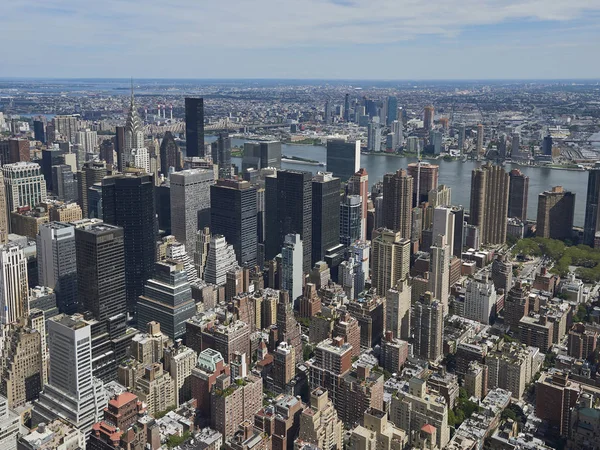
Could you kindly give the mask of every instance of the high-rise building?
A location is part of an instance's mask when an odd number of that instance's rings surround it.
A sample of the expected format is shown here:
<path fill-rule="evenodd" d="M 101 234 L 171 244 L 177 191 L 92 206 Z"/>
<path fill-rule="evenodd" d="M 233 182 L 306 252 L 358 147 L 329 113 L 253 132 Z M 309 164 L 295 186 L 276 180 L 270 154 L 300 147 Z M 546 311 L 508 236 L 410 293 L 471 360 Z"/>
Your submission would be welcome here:
<path fill-rule="evenodd" d="M 81 310 L 91 312 L 96 320 L 101 321 L 120 314 L 125 314 L 127 310 L 125 287 L 125 270 L 124 237 L 123 228 L 107 224 L 97 219 L 89 219 L 74 223 L 75 229 L 77 272 L 78 297 Z"/>
<path fill-rule="evenodd" d="M 398 231 L 402 238 L 410 239 L 411 235 L 412 219 L 413 189 L 413 177 L 409 175 L 407 171 L 403 170 L 399 170 L 394 174 L 385 174 L 383 181 L 383 207 L 384 218 L 383 216 L 384 227 L 394 231 Z"/>
<path fill-rule="evenodd" d="M 389 96 L 387 99 L 387 119 L 386 124 L 389 126 L 396 120 L 398 119 L 398 101 L 397 97 L 393 96 Z"/>
<path fill-rule="evenodd" d="M 409 273 L 410 259 L 410 240 L 401 237 L 400 232 L 395 232 L 385 229 L 380 229 L 377 236 L 372 241 L 373 252 L 371 277 L 373 286 L 379 295 L 385 295 L 389 289 L 395 287 L 400 280 L 406 279 Z"/>
<path fill-rule="evenodd" d="M 414 377 L 409 380 L 408 391 L 399 392 L 397 396 L 393 396 L 390 408 L 390 418 L 393 423 L 408 434 L 410 443 L 413 448 L 436 448 L 441 449 L 445 448 L 450 439 L 450 429 L 448 423 L 448 412 L 449 408 L 443 396 L 432 395 L 427 389 L 426 381 L 419 378 Z"/>
<path fill-rule="evenodd" d="M 88 217 L 88 212 L 89 208 L 88 203 L 88 197 L 89 189 L 96 183 L 102 183 L 103 178 L 107 176 L 107 168 L 105 162 L 99 162 L 91 161 L 84 164 L 80 172 L 78 172 L 78 192 L 79 190 L 78 200 L 81 207 L 83 216 Z"/>
<path fill-rule="evenodd" d="M 175 382 L 176 396 L 176 405 L 178 406 L 192 399 L 191 378 L 192 371 L 196 366 L 198 355 L 194 350 L 177 342 L 175 345 L 165 349 L 164 356 L 165 365 L 164 366 L 166 372 L 167 370 Z"/>
<path fill-rule="evenodd" d="M 433 128 L 434 120 L 434 108 L 431 104 L 430 106 L 426 106 L 424 109 L 424 118 L 423 123 L 424 127 L 426 130 L 430 130 Z"/>
<path fill-rule="evenodd" d="M 42 154 L 41 167 L 42 173 L 46 182 L 46 186 L 48 191 L 55 192 L 55 188 L 53 184 L 52 171 L 53 166 L 61 165 L 65 164 L 65 154 L 69 153 L 67 148 L 61 147 L 51 147 L 47 149 L 42 149 Z"/>
<path fill-rule="evenodd" d="M 348 246 L 361 238 L 361 213 L 362 206 L 361 201 L 361 197 L 357 195 L 344 195 L 339 207 L 339 243 L 345 246 Z"/>
<path fill-rule="evenodd" d="M 268 168 L 272 168 L 281 169 L 281 160 L 282 154 L 281 150 L 282 146 L 281 142 L 275 141 L 270 142 L 261 142 L 257 143 L 253 142 L 248 142 L 244 143 L 244 153 L 242 159 L 242 171 L 253 168 L 258 170 Z"/>
<path fill-rule="evenodd" d="M 10 243 L 0 247 L 0 306 L 1 316 L 0 327 L 10 323 L 14 323 L 26 318 L 28 314 L 29 287 L 28 282 L 27 259 L 23 249 L 18 243 Z"/>
<path fill-rule="evenodd" d="M 46 136 L 45 123 L 41 120 L 34 120 L 33 124 L 34 130 L 34 139 L 37 141 L 41 142 L 42 144 L 46 144 Z"/>
<path fill-rule="evenodd" d="M 170 260 L 155 262 L 154 275 L 145 283 L 143 295 L 139 297 L 137 305 L 137 327 L 142 331 L 146 329 L 148 323 L 152 321 L 158 322 L 163 333 L 173 340 L 179 339 L 185 335 L 185 321 L 191 318 L 196 312 L 195 302 L 193 298 L 187 272 L 185 270 L 183 264 Z"/>
<path fill-rule="evenodd" d="M 485 152 L 484 143 L 484 127 L 482 124 L 478 124 L 477 127 L 477 132 L 476 151 L 477 155 L 481 155 Z"/>
<path fill-rule="evenodd" d="M 155 235 L 158 227 L 156 218 L 153 175 L 139 172 L 107 177 L 102 182 L 102 198 L 103 218 L 105 223 L 122 227 L 124 232 L 124 241 L 125 259 L 127 263 L 125 267 L 125 275 L 128 312 L 134 313 L 138 297 L 142 294 L 145 281 L 150 278 L 153 272 L 155 259 Z"/>
<path fill-rule="evenodd" d="M 538 200 L 537 223 L 536 236 L 545 238 L 558 239 L 571 239 L 573 235 L 573 225 L 575 205 L 575 194 L 569 191 L 565 191 L 562 186 L 557 186 L 549 190 L 539 194 Z"/>
<path fill-rule="evenodd" d="M 285 392 L 288 385 L 293 379 L 295 375 L 295 360 L 294 348 L 290 346 L 287 342 L 280 342 L 279 344 L 273 353 L 273 383 L 274 387 L 277 392 Z"/>
<path fill-rule="evenodd" d="M 424 162 L 420 162 L 420 175 L 418 175 L 419 163 L 412 163 L 408 164 L 407 169 L 408 175 L 412 177 L 413 183 L 413 206 L 418 206 L 420 203 L 428 201 L 429 192 L 438 188 L 439 170 L 439 166 L 437 165 Z M 417 199 L 417 192 L 419 192 L 419 199 Z"/>
<path fill-rule="evenodd" d="M 273 259 L 280 251 L 286 235 L 291 234 L 299 234 L 303 244 L 303 273 L 309 273 L 312 266 L 312 176 L 310 172 L 283 170 L 277 172 L 276 176 L 266 177 L 266 259 Z"/>
<path fill-rule="evenodd" d="M 486 324 L 490 324 L 493 322 L 496 312 L 497 297 L 495 287 L 491 280 L 485 279 L 481 281 L 473 280 L 467 281 L 464 306 L 464 317 Z"/>
<path fill-rule="evenodd" d="M 41 172 L 40 166 L 36 163 L 24 162 L 2 165 L 4 181 L 4 186 L 6 193 L 6 206 L 8 212 L 14 211 L 20 207 L 29 206 L 33 208 L 42 202 L 45 202 L 47 197 L 46 182 Z"/>
<path fill-rule="evenodd" d="M 452 207 L 452 212 L 454 220 L 454 243 L 453 245 L 454 251 L 453 255 L 460 259 L 462 256 L 462 252 L 464 241 L 465 233 L 464 209 L 461 205 L 457 207 Z"/>
<path fill-rule="evenodd" d="M 359 195 L 361 198 L 361 240 L 367 240 L 367 216 L 369 197 L 368 174 L 364 168 L 360 168 L 348 181 L 347 188 L 347 193 L 350 195 Z"/>
<path fill-rule="evenodd" d="M 298 444 L 310 444 L 324 450 L 336 450 L 342 448 L 343 427 L 343 423 L 339 420 L 337 412 L 331 400 L 328 396 L 328 391 L 323 389 L 317 388 L 310 393 L 310 404 L 301 412 L 298 439 Z"/>
<path fill-rule="evenodd" d="M 433 130 L 432 129 L 429 133 L 429 143 L 430 147 L 428 148 L 432 149 L 432 153 L 435 155 L 439 155 L 441 153 L 442 149 L 442 138 L 443 136 L 441 131 Z"/>
<path fill-rule="evenodd" d="M 75 175 L 72 171 L 71 166 L 63 164 L 52 167 L 52 180 L 53 192 L 58 200 L 69 202 L 73 202 L 77 201 L 77 184 Z"/>
<path fill-rule="evenodd" d="M 76 255 L 75 228 L 70 224 L 62 222 L 51 222 L 40 226 L 37 238 L 38 280 L 41 285 L 53 289 L 56 295 L 56 305 L 61 313 L 72 314 L 77 313 L 77 270 Z"/>
<path fill-rule="evenodd" d="M 93 423 L 101 420 L 102 411 L 106 404 L 105 393 L 102 382 L 92 376 L 92 341 L 91 326 L 82 320 L 80 316 L 58 315 L 48 321 L 48 345 L 50 357 L 49 383 L 45 387 L 38 400 L 34 405 L 32 420 L 34 424 L 51 422 L 57 418 L 66 420 L 82 432 L 89 434 Z"/>
<path fill-rule="evenodd" d="M 388 418 L 387 412 L 371 408 L 364 412 L 363 425 L 357 425 L 351 432 L 349 442 L 347 448 L 350 450 L 367 450 L 371 449 L 390 450 L 407 447 L 409 442 L 409 438 L 406 431 L 394 425 Z"/>
<path fill-rule="evenodd" d="M 124 130 L 124 150 L 122 155 L 123 159 L 123 170 L 127 167 L 134 167 L 142 169 L 151 174 L 149 150 L 145 147 L 143 123 L 138 113 L 132 88 L 129 111 Z"/>
<path fill-rule="evenodd" d="M 553 141 L 552 136 L 549 134 L 543 138 L 542 147 L 542 154 L 548 156 L 552 156 Z"/>
<path fill-rule="evenodd" d="M 232 245 L 228 244 L 224 236 L 220 235 L 212 235 L 208 249 L 205 266 L 204 275 L 204 280 L 208 283 L 219 285 L 225 285 L 226 281 L 226 273 L 237 266 L 237 261 L 235 251 Z"/>
<path fill-rule="evenodd" d="M 185 112 L 186 134 L 186 157 L 205 157 L 204 136 L 204 105 L 203 98 L 189 98 L 185 97 Z"/>
<path fill-rule="evenodd" d="M 529 177 L 524 174 L 518 169 L 512 169 L 509 174 L 510 180 L 508 207 L 508 217 L 517 218 L 524 222 L 527 220 L 527 207 L 529 183 Z"/>
<path fill-rule="evenodd" d="M 432 361 L 439 361 L 443 356 L 443 305 L 438 300 L 434 298 L 431 292 L 426 292 L 412 307 L 411 321 L 414 332 L 414 340 L 413 349 L 414 355 Z"/>
<path fill-rule="evenodd" d="M 67 141 L 71 143 L 75 143 L 76 132 L 78 131 L 79 127 L 79 116 L 73 115 L 57 115 L 53 117 L 52 122 L 54 126 L 54 133 L 60 135 Z"/>
<path fill-rule="evenodd" d="M 451 208 L 439 206 L 433 210 L 432 236 L 434 245 L 438 235 L 442 235 L 446 237 L 446 243 L 449 247 L 450 255 L 454 255 L 454 243 L 455 219 Z"/>
<path fill-rule="evenodd" d="M 303 283 L 303 250 L 304 246 L 299 234 L 288 234 L 285 238 L 284 244 L 281 252 L 282 256 L 282 266 L 281 285 L 283 289 L 287 291 L 292 302 L 294 302 L 302 295 Z"/>
<path fill-rule="evenodd" d="M 487 164 L 472 171 L 470 210 L 471 225 L 479 227 L 481 243 L 487 245 L 505 244 L 506 240 L 510 178 L 502 166 L 494 166 Z"/>
<path fill-rule="evenodd" d="M 410 315 L 412 288 L 407 279 L 399 281 L 395 286 L 389 289 L 386 293 L 386 330 L 392 332 L 392 336 L 397 339 L 408 339 L 411 334 L 410 321 Z"/>
<path fill-rule="evenodd" d="M 525 152 L 521 154 L 520 147 L 520 133 L 516 132 L 511 134 L 511 158 L 515 160 L 523 159 L 527 156 Z"/>
<path fill-rule="evenodd" d="M 8 140 L 8 158 L 4 157 L 3 156 L 2 161 L 8 163 L 27 162 L 31 161 L 30 152 L 30 145 L 29 140 L 25 139 L 16 138 L 12 138 Z"/>
<path fill-rule="evenodd" d="M 448 313 L 448 304 L 450 284 L 449 283 L 450 258 L 451 254 L 446 235 L 439 234 L 434 237 L 434 244 L 431 248 L 431 265 L 429 283 L 429 289 L 432 293 L 435 299 L 442 304 L 445 317 Z"/>
<path fill-rule="evenodd" d="M 381 151 L 381 147 L 382 133 L 380 123 L 376 120 L 372 120 L 368 125 L 368 134 L 367 147 L 368 151 L 374 152 L 376 153 Z"/>
<path fill-rule="evenodd" d="M 231 178 L 232 173 L 231 160 L 231 139 L 228 133 L 224 132 L 219 134 L 217 140 L 211 143 L 212 162 L 218 166 L 219 179 L 226 179 Z"/>
<path fill-rule="evenodd" d="M 360 140 L 348 142 L 340 139 L 327 140 L 327 170 L 333 174 L 333 176 L 338 178 L 345 182 L 359 170 L 360 166 Z"/>
<path fill-rule="evenodd" d="M 517 281 L 514 285 L 508 292 L 506 295 L 504 305 L 504 323 L 510 327 L 511 331 L 515 332 L 518 331 L 518 326 L 522 317 L 528 314 L 529 310 L 529 303 L 530 287 L 524 284 L 520 281 Z"/>
<path fill-rule="evenodd" d="M 8 219 L 8 213 L 6 197 L 6 192 L 4 178 L 2 171 L 0 169 L 0 244 L 6 243 L 8 239 L 9 230 Z"/>
<path fill-rule="evenodd" d="M 194 251 L 196 245 L 197 231 L 210 225 L 210 187 L 214 182 L 214 175 L 212 171 L 203 169 L 190 169 L 179 172 L 172 173 L 170 177 L 171 221 L 172 233 L 178 241 L 186 246 L 186 250 L 190 253 Z"/>
<path fill-rule="evenodd" d="M 75 136 L 75 144 L 79 145 L 81 149 L 84 153 L 95 153 L 98 146 L 98 137 L 97 132 L 89 129 L 85 129 L 77 132 Z"/>
<path fill-rule="evenodd" d="M 536 416 L 543 420 L 547 420 L 550 426 L 555 427 L 563 437 L 571 427 L 571 419 L 576 405 L 582 393 L 582 385 L 571 379 L 568 372 L 559 371 L 557 372 L 543 372 L 538 379 L 535 386 L 535 412 Z M 585 419 L 584 423 L 589 423 L 589 419 Z"/>
<path fill-rule="evenodd" d="M 331 172 L 319 172 L 312 180 L 312 262 L 313 266 L 317 261 L 323 261 L 327 250 L 337 245 L 340 240 L 340 232 L 338 224 L 340 223 L 339 201 L 340 195 L 340 179 L 333 176 Z"/>
<path fill-rule="evenodd" d="M 163 176 L 167 177 L 169 173 L 169 169 L 171 168 L 175 171 L 179 171 L 183 169 L 182 164 L 182 155 L 172 133 L 167 131 L 164 136 L 160 148 L 160 158 L 161 166 L 160 171 Z"/>
<path fill-rule="evenodd" d="M 593 247 L 596 233 L 599 229 L 600 221 L 599 222 L 600 207 L 600 162 L 596 162 L 593 168 L 588 171 L 588 180 L 585 213 L 583 244 Z"/>
<path fill-rule="evenodd" d="M 498 254 L 492 264 L 491 276 L 494 286 L 497 291 L 501 289 L 503 290 L 505 294 L 509 291 L 512 286 L 512 278 L 513 266 L 507 255 Z"/>
<path fill-rule="evenodd" d="M 27 403 L 37 399 L 44 383 L 43 377 L 44 371 L 43 363 L 48 361 L 43 358 L 42 345 L 46 338 L 44 330 L 37 330 L 25 324 L 24 320 L 20 323 L 13 323 L 9 325 L 3 325 L 3 347 L 0 353 L 0 394 L 7 399 L 9 408 L 23 408 Z"/>
<path fill-rule="evenodd" d="M 458 145 L 459 153 L 462 154 L 464 150 L 465 138 L 465 125 L 465 123 L 458 124 Z"/>
<path fill-rule="evenodd" d="M 349 95 L 347 92 L 345 95 L 344 107 L 343 114 L 343 118 L 345 122 L 350 122 L 351 115 L 350 106 L 350 100 Z"/>
<path fill-rule="evenodd" d="M 238 263 L 242 266 L 254 266 L 257 262 L 257 196 L 256 187 L 247 182 L 229 179 L 221 179 L 210 187 L 211 219 L 211 231 L 215 234 L 223 235 L 229 244 L 234 247 Z"/>

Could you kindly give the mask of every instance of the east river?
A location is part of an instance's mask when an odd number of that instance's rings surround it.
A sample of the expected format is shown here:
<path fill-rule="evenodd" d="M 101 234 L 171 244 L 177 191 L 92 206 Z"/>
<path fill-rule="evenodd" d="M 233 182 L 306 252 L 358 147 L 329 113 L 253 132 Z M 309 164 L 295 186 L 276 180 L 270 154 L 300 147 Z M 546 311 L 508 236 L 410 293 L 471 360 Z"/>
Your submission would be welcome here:
<path fill-rule="evenodd" d="M 535 220 L 537 214 L 538 194 L 555 186 L 562 186 L 576 194 L 576 200 L 574 226 L 583 226 L 584 221 L 588 174 L 584 171 L 565 170 L 506 164 L 506 170 L 518 168 L 529 177 L 528 219 Z M 484 163 L 475 161 L 447 161 L 441 159 L 431 162 L 440 166 L 439 173 L 439 183 L 449 186 L 452 191 L 452 203 L 456 205 L 462 205 L 469 209 L 471 171 Z M 368 172 L 370 185 L 383 179 L 384 174 L 406 167 L 408 163 L 415 162 L 417 158 L 408 158 L 389 155 L 370 155 L 362 154 L 361 159 L 361 164 Z M 282 154 L 289 156 L 296 156 L 326 162 L 326 147 L 320 146 L 282 144 Z M 314 173 L 326 170 L 326 167 L 282 162 L 282 169 L 289 169 L 310 171 Z M 244 139 L 232 139 L 232 146 L 243 147 Z M 231 158 L 234 163 L 241 167 L 241 158 Z M 206 142 L 215 140 L 215 136 L 206 136 Z"/>

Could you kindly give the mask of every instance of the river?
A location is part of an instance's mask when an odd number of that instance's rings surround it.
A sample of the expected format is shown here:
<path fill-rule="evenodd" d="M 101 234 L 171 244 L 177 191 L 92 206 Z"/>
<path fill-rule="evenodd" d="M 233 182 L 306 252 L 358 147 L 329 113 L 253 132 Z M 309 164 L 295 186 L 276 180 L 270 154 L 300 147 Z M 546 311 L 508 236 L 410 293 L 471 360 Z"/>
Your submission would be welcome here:
<path fill-rule="evenodd" d="M 538 194 L 555 186 L 562 186 L 576 194 L 574 225 L 582 227 L 584 222 L 586 193 L 588 176 L 586 172 L 507 164 L 505 169 L 518 168 L 529 177 L 528 219 L 535 220 L 537 215 Z M 445 161 L 441 159 L 431 162 L 440 166 L 439 173 L 439 183 L 449 186 L 452 190 L 452 203 L 456 205 L 464 205 L 468 210 L 470 201 L 470 183 L 472 170 L 484 163 L 473 161 Z M 383 179 L 384 174 L 406 167 L 408 163 L 415 162 L 417 158 L 410 158 L 387 155 L 363 155 L 361 157 L 361 164 L 368 172 L 370 185 Z M 315 160 L 326 163 L 326 147 L 319 146 L 284 144 L 282 148 L 282 153 L 288 156 L 297 156 Z M 282 168 L 309 171 L 314 173 L 325 170 L 325 167 L 282 162 Z M 232 146 L 243 146 L 245 140 L 241 139 L 232 139 Z M 232 158 L 233 162 L 240 168 L 241 158 Z M 215 141 L 216 136 L 205 136 L 206 142 Z"/>

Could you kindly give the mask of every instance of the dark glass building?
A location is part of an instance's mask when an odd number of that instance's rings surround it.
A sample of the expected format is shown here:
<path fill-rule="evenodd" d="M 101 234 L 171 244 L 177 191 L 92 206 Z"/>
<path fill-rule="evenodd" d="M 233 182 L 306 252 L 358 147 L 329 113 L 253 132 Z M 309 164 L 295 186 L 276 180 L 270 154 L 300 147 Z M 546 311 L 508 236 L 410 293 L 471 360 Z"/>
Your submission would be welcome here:
<path fill-rule="evenodd" d="M 46 138 L 45 125 L 43 121 L 34 120 L 33 124 L 34 128 L 34 140 L 39 141 L 44 144 L 46 143 Z"/>
<path fill-rule="evenodd" d="M 218 165 L 219 175 L 218 179 L 226 179 L 231 178 L 232 174 L 231 157 L 231 140 L 228 133 L 220 133 L 217 140 L 211 143 L 212 162 Z"/>
<path fill-rule="evenodd" d="M 525 222 L 527 218 L 527 205 L 529 182 L 529 177 L 525 175 L 518 169 L 514 169 L 509 173 L 510 177 L 508 211 L 508 217 L 517 218 Z"/>
<path fill-rule="evenodd" d="M 115 126 L 116 132 L 114 145 L 117 156 L 117 166 L 120 173 L 123 169 L 123 156 L 125 145 L 125 126 Z"/>
<path fill-rule="evenodd" d="M 389 126 L 396 120 L 398 120 L 398 102 L 397 97 L 391 96 L 387 98 L 387 125 Z"/>
<path fill-rule="evenodd" d="M 339 244 L 340 240 L 340 231 L 339 227 L 340 219 L 340 179 L 335 177 L 329 172 L 324 173 L 320 172 L 312 179 L 312 266 L 318 261 L 323 261 L 326 253 L 326 250 Z"/>
<path fill-rule="evenodd" d="M 307 273 L 311 270 L 312 254 L 312 174 L 308 172 L 289 170 L 280 170 L 276 175 L 265 178 L 266 238 L 265 259 L 270 260 L 280 253 L 287 234 L 300 234 L 303 244 L 303 272 Z"/>
<path fill-rule="evenodd" d="M 261 142 L 257 143 L 253 142 L 248 142 L 244 144 L 244 151 L 242 161 L 242 171 L 252 168 L 257 169 L 261 169 L 271 167 L 281 169 L 282 147 L 281 142 L 275 141 L 270 142 Z"/>
<path fill-rule="evenodd" d="M 52 180 L 53 192 L 59 201 L 72 202 L 77 200 L 77 184 L 75 176 L 72 171 L 71 166 L 63 164 L 52 166 Z"/>
<path fill-rule="evenodd" d="M 338 177 L 345 182 L 359 170 L 360 166 L 360 141 L 347 142 L 344 140 L 328 140 L 327 145 L 327 170 L 332 173 L 334 177 Z"/>
<path fill-rule="evenodd" d="M 169 172 L 169 168 L 173 167 L 175 171 L 179 171 L 183 168 L 181 164 L 181 153 L 172 133 L 168 130 L 164 136 L 160 148 L 160 160 L 161 166 L 160 171 L 166 178 Z"/>
<path fill-rule="evenodd" d="M 185 98 L 186 137 L 186 157 L 204 157 L 204 111 L 203 98 Z"/>
<path fill-rule="evenodd" d="M 107 174 L 106 164 L 103 162 L 95 162 L 91 161 L 84 164 L 81 171 L 78 172 L 78 181 L 77 185 L 78 191 L 78 202 L 81 207 L 83 216 L 87 218 L 88 210 L 88 191 L 90 187 L 97 183 L 102 181 Z"/>
<path fill-rule="evenodd" d="M 155 190 L 156 210 L 158 217 L 158 224 L 159 230 L 163 230 L 167 235 L 171 235 L 171 212 L 170 185 L 163 184 L 156 187 Z"/>
<path fill-rule="evenodd" d="M 106 223 L 120 226 L 124 228 L 126 266 L 125 271 L 127 306 L 129 312 L 134 313 L 138 297 L 142 295 L 144 283 L 152 276 L 155 260 L 155 248 L 157 225 L 155 209 L 154 186 L 153 176 L 146 173 L 139 172 L 107 177 L 102 182 L 102 207 L 103 219 Z"/>
<path fill-rule="evenodd" d="M 101 321 L 117 315 L 126 313 L 125 274 L 124 231 L 121 227 L 107 224 L 97 220 L 84 221 L 75 223 L 75 233 L 79 308 L 81 312 L 89 311 L 96 320 Z"/>
<path fill-rule="evenodd" d="M 542 147 L 542 152 L 544 155 L 551 156 L 552 154 L 553 140 L 551 135 L 548 135 L 543 138 Z"/>
<path fill-rule="evenodd" d="M 584 227 L 583 244 L 593 247 L 594 245 L 595 235 L 598 228 L 598 218 L 600 195 L 600 162 L 596 162 L 595 166 L 588 171 L 588 183 L 586 201 L 586 209 Z"/>
<path fill-rule="evenodd" d="M 218 180 L 216 184 L 210 187 L 211 213 L 211 233 L 225 236 L 227 242 L 234 247 L 238 263 L 243 266 L 254 266 L 257 262 L 257 194 L 256 188 L 246 181 L 241 181 L 229 180 Z"/>
<path fill-rule="evenodd" d="M 60 148 L 51 148 L 47 149 L 42 149 L 42 156 L 41 167 L 42 173 L 46 182 L 46 187 L 48 191 L 54 192 L 54 189 L 52 177 L 52 167 L 56 165 L 61 165 L 65 164 L 64 155 L 68 153 L 68 150 Z"/>

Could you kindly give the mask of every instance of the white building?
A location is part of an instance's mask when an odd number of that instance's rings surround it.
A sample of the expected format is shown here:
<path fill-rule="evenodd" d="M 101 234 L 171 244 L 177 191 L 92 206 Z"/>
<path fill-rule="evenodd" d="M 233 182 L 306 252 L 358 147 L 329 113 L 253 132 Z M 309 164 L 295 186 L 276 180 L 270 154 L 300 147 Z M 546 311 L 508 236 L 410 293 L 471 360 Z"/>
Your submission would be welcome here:
<path fill-rule="evenodd" d="M 444 312 L 444 316 L 448 314 L 449 287 L 449 267 L 451 251 L 446 239 L 446 235 L 438 235 L 434 237 L 434 244 L 431 248 L 431 265 L 429 285 L 429 289 L 433 294 L 434 298 L 440 301 L 443 306 Z"/>
<path fill-rule="evenodd" d="M 62 314 L 48 320 L 48 345 L 50 356 L 49 382 L 34 405 L 32 420 L 34 424 L 49 423 L 58 418 L 66 420 L 79 430 L 87 435 L 91 432 L 92 424 L 102 420 L 104 408 L 107 402 L 102 382 L 92 376 L 92 354 L 91 327 L 80 315 L 69 316 Z"/>
<path fill-rule="evenodd" d="M 210 241 L 204 274 L 204 281 L 211 284 L 222 285 L 226 284 L 226 275 L 228 271 L 238 267 L 235 251 L 232 245 L 227 244 L 224 236 L 220 235 L 213 235 Z"/>
<path fill-rule="evenodd" d="M 454 251 L 454 227 L 455 229 L 454 215 L 451 208 L 441 206 L 434 208 L 433 219 L 433 234 L 434 240 L 437 235 L 442 235 L 446 236 L 446 243 L 450 249 L 450 255 L 452 255 Z"/>
<path fill-rule="evenodd" d="M 8 408 L 8 401 L 5 396 L 0 395 L 0 448 L 4 450 L 16 450 L 17 446 L 17 436 L 19 432 L 20 416 L 16 413 Z"/>
<path fill-rule="evenodd" d="M 87 129 L 83 131 L 78 131 L 76 135 L 76 144 L 79 144 L 84 152 L 89 153 L 94 153 L 98 145 L 98 139 L 97 132 Z"/>
<path fill-rule="evenodd" d="M 26 206 L 35 207 L 40 203 L 46 201 L 47 197 L 46 183 L 39 164 L 24 161 L 15 163 L 2 165 L 6 195 L 7 211 L 15 211 L 19 207 Z"/>
<path fill-rule="evenodd" d="M 294 301 L 302 295 L 303 283 L 303 244 L 299 234 L 289 234 L 285 236 L 284 245 L 282 249 L 282 270 L 281 285 L 283 290 L 287 290 L 291 301 Z"/>
<path fill-rule="evenodd" d="M 470 280 L 467 282 L 464 307 L 464 317 L 486 324 L 490 324 L 490 319 L 497 301 L 497 294 L 493 282 L 487 278 L 481 281 Z"/>
<path fill-rule="evenodd" d="M 0 247 L 0 310 L 2 314 L 0 323 L 3 325 L 15 322 L 27 315 L 28 311 L 28 285 L 27 260 L 23 248 L 14 242 Z"/>

